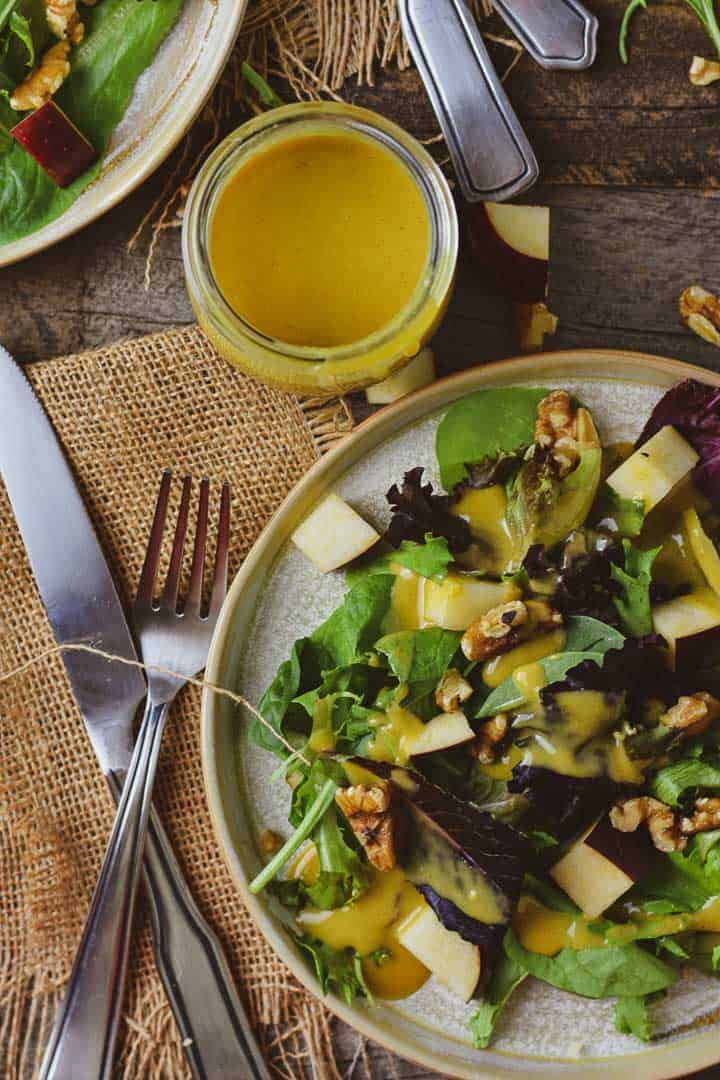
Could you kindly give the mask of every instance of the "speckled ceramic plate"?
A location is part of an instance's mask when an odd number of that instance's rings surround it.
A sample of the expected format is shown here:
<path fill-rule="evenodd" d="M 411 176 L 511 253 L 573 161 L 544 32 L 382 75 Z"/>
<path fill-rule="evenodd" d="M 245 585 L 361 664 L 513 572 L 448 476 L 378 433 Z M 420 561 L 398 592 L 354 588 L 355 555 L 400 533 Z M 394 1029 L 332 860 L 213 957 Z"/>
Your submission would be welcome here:
<path fill-rule="evenodd" d="M 238 34 L 248 0 L 185 0 L 177 21 L 160 48 L 153 62 L 140 77 L 127 110 L 113 137 L 99 176 L 65 213 L 45 227 L 20 240 L 0 246 L 0 267 L 37 253 L 84 227 L 125 198 L 160 165 L 187 131 L 218 81 Z"/>
<path fill-rule="evenodd" d="M 382 530 L 389 516 L 383 493 L 410 467 L 423 464 L 430 479 L 437 482 L 433 445 L 437 422 L 450 402 L 482 387 L 525 383 L 570 389 L 592 409 L 604 442 L 635 437 L 655 402 L 669 386 L 689 375 L 720 385 L 720 377 L 683 364 L 628 352 L 575 351 L 495 363 L 440 381 L 374 416 L 316 465 L 290 495 L 257 542 L 231 588 L 213 642 L 207 670 L 209 681 L 237 689 L 256 702 L 296 638 L 312 631 L 339 601 L 343 592 L 342 574 L 321 575 L 288 541 L 290 533 L 324 494 L 336 490 Z M 471 1011 L 431 979 L 419 992 L 402 1002 L 348 1005 L 331 995 L 326 1003 L 360 1031 L 399 1054 L 440 1072 L 466 1078 L 542 1076 L 584 1078 L 597 1076 L 641 1080 L 678 1076 L 720 1060 L 720 1029 L 717 1022 L 687 1029 L 720 1010 L 720 980 L 695 973 L 683 977 L 654 1011 L 659 1037 L 650 1047 L 614 1031 L 612 1002 L 587 1000 L 530 979 L 512 998 L 498 1025 L 492 1050 L 474 1050 L 465 1027 Z M 274 949 L 313 994 L 319 995 L 319 986 L 283 930 L 283 912 L 271 898 L 250 896 L 246 884 L 262 866 L 255 844 L 262 828 L 275 828 L 287 834 L 287 793 L 283 785 L 268 782 L 277 760 L 247 742 L 244 719 L 226 700 L 206 693 L 203 703 L 202 752 L 210 808 L 224 857 L 249 909 Z"/>

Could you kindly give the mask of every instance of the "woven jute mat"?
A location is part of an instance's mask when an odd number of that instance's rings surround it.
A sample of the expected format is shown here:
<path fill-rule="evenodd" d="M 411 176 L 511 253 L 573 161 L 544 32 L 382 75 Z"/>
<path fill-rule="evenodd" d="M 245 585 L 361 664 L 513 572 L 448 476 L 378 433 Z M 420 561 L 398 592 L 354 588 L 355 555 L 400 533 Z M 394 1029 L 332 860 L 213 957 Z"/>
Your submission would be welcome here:
<path fill-rule="evenodd" d="M 340 403 L 302 402 L 247 379 L 218 358 L 199 330 L 193 327 L 28 367 L 27 372 L 65 448 L 122 596 L 130 600 L 137 582 L 161 470 L 210 479 L 216 494 L 223 479 L 232 483 L 232 573 L 278 505 L 327 444 L 341 436 L 350 422 Z M 0 686 L 0 1077 L 31 1077 L 36 1070 L 72 960 L 114 816 L 114 806 L 89 744 L 60 658 L 56 654 Z M 336 1077 L 328 1011 L 304 991 L 274 955 L 249 918 L 218 852 L 205 800 L 199 754 L 199 690 L 186 687 L 172 709 L 160 762 L 155 801 L 199 906 L 219 934 L 262 1043 L 280 1076 Z M 147 921 L 141 909 L 134 938 L 128 994 L 120 1032 L 117 1074 L 126 1078 L 187 1076 L 180 1040 L 154 965 Z M 55 644 L 3 486 L 0 481 L 0 671 L 7 671 Z M 58 550 L 58 560 L 72 558 L 71 553 Z"/>

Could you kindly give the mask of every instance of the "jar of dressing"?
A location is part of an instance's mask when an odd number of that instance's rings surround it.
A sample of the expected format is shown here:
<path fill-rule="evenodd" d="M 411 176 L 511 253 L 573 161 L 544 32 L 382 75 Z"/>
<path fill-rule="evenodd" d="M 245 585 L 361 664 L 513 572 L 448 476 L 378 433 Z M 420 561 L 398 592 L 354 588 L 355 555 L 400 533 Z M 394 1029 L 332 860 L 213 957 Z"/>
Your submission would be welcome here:
<path fill-rule="evenodd" d="M 301 103 L 272 110 L 250 121 L 226 138 L 207 159 L 191 189 L 183 221 L 183 256 L 188 290 L 198 321 L 220 354 L 248 374 L 283 389 L 301 393 L 340 393 L 384 379 L 416 355 L 435 330 L 449 301 L 457 259 L 458 229 L 454 203 L 444 175 L 422 146 L 395 124 L 368 110 L 343 104 Z"/>

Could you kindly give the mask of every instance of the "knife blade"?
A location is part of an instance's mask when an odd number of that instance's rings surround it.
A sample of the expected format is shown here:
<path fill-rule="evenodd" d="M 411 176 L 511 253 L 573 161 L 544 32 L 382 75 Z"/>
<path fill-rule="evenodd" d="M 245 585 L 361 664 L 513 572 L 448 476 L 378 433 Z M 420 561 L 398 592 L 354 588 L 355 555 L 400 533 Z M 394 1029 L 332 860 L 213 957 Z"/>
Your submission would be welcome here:
<path fill-rule="evenodd" d="M 0 345 L 0 470 L 57 643 L 83 643 L 132 661 L 138 657 L 111 574 L 60 443 L 28 380 L 7 351 Z M 196 906 L 161 823 L 151 810 L 144 865 L 156 962 L 180 1033 L 186 1057 L 195 1080 L 217 1080 L 237 1074 L 253 1080 L 269 1080 L 269 1075 L 219 941 Z M 147 688 L 139 669 L 81 652 L 66 652 L 63 659 L 92 744 L 116 801 L 120 798 L 124 776 L 132 755 L 134 713 Z"/>
<path fill-rule="evenodd" d="M 32 569 L 58 645 L 78 642 L 133 661 L 137 659 L 137 652 L 108 566 L 60 443 L 27 378 L 8 352 L 0 345 L 0 469 Z M 132 718 L 147 689 L 140 670 L 87 653 L 67 651 L 62 658 L 94 748 L 104 773 L 127 771 L 132 751 Z"/>

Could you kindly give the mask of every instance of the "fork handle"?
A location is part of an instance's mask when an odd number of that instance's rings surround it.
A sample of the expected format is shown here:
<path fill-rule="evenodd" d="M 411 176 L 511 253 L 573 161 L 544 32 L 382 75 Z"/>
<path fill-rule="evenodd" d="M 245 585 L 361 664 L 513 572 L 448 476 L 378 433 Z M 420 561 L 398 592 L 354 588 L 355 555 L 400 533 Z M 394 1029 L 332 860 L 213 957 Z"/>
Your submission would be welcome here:
<path fill-rule="evenodd" d="M 114 1047 L 123 997 L 134 906 L 141 866 L 154 777 L 168 704 L 153 704 L 148 697 L 144 717 L 130 764 L 127 778 L 73 968 L 40 1069 L 40 1080 L 75 1080 L 79 1077 L 108 1080 L 112 1073 Z"/>
<path fill-rule="evenodd" d="M 249 1080 L 270 1080 L 270 1076 L 242 1004 L 219 940 L 198 910 L 156 811 L 152 807 L 149 821 L 144 864 L 144 880 L 149 901 L 156 963 L 181 1036 L 187 1061 L 195 1080 L 224 1080 L 228 1077 L 241 1075 Z M 111 773 L 107 776 L 115 799 L 119 801 L 124 781 L 124 775 Z"/>

